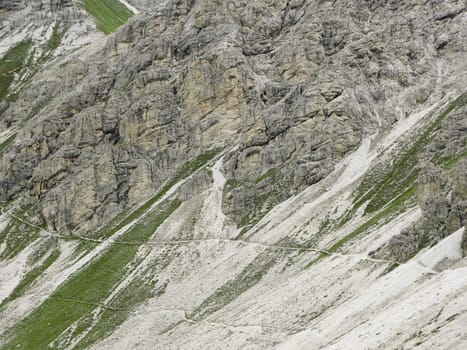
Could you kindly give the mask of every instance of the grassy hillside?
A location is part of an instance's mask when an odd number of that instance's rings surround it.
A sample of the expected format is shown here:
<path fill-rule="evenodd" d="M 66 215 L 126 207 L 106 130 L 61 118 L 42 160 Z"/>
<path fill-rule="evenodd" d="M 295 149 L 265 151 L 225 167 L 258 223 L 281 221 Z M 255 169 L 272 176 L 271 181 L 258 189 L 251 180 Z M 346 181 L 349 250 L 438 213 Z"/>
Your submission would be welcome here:
<path fill-rule="evenodd" d="M 58 337 L 75 323 L 79 324 L 85 323 L 93 310 L 100 306 L 108 309 L 110 308 L 102 304 L 125 276 L 141 245 L 149 239 L 157 229 L 181 204 L 177 199 L 166 205 L 163 210 L 155 210 L 149 214 L 149 219 L 139 222 L 122 236 L 119 244 L 114 244 L 99 257 L 86 266 L 83 270 L 69 278 L 56 292 L 37 309 L 10 331 L 11 341 L 1 349 L 11 349 L 16 348 L 36 350 L 48 348 L 52 341 Z M 118 305 L 124 309 L 127 305 Z M 80 330 L 85 331 L 86 327 Z M 106 324 L 107 327 L 113 327 Z"/>
<path fill-rule="evenodd" d="M 82 4 L 85 10 L 95 18 L 96 24 L 98 29 L 106 34 L 109 34 L 116 31 L 118 27 L 125 23 L 133 14 L 127 7 L 117 0 L 83 0 Z"/>

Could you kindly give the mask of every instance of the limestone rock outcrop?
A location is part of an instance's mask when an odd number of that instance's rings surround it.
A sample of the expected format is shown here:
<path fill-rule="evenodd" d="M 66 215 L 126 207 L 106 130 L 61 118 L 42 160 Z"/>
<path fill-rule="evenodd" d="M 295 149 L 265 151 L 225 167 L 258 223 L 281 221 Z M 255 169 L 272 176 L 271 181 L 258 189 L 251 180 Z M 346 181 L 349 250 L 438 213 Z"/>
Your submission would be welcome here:
<path fill-rule="evenodd" d="M 48 349 L 251 349 L 467 349 L 467 234 L 465 228 L 467 213 L 467 62 L 465 53 L 467 13 L 464 0 L 275 0 L 126 0 L 141 10 L 114 33 L 104 37 L 78 0 L 3 1 L 10 10 L 0 9 L 0 248 L 0 349 Z M 14 55 L 22 59 L 16 69 L 6 70 Z M 13 81 L 4 99 L 3 78 Z M 123 5 L 115 1 L 93 0 L 93 4 Z"/>
<path fill-rule="evenodd" d="M 188 160 L 212 148 L 238 145 L 238 150 L 227 155 L 224 169 L 232 185 L 224 197 L 225 212 L 236 221 L 253 221 L 252 210 L 262 213 L 269 207 L 327 176 L 338 161 L 357 148 L 364 137 L 399 120 L 417 106 L 436 102 L 448 91 L 461 91 L 465 33 L 465 12 L 459 1 L 425 4 L 417 2 L 354 2 L 342 0 L 337 3 L 317 1 L 203 1 L 172 0 L 151 3 L 151 9 L 132 19 L 107 41 L 103 50 L 89 58 L 75 58 L 41 73 L 41 77 L 22 90 L 16 103 L 9 108 L 0 121 L 2 126 L 22 123 L 25 117 L 24 106 L 37 106 L 34 117 L 19 131 L 15 142 L 2 156 L 0 171 L 2 197 L 12 199 L 29 194 L 40 203 L 41 213 L 50 228 L 67 231 L 91 229 L 108 221 L 113 213 L 126 209 L 153 193 Z M 275 182 L 268 184 L 267 177 L 273 173 Z"/>

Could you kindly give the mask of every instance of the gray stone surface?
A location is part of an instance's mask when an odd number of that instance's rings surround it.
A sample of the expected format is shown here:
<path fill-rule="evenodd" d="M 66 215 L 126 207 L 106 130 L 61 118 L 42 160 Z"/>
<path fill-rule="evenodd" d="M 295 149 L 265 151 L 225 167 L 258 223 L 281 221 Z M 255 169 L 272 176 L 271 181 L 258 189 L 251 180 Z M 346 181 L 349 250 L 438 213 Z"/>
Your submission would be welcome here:
<path fill-rule="evenodd" d="M 225 165 L 226 177 L 241 184 L 224 201 L 225 211 L 237 221 L 265 202 L 276 203 L 327 176 L 337 162 L 359 145 L 362 139 L 377 130 L 390 125 L 417 107 L 437 101 L 445 94 L 462 91 L 465 72 L 465 11 L 460 1 L 425 2 L 283 1 L 173 1 L 153 2 L 151 9 L 133 18 L 108 40 L 102 51 L 90 58 L 74 59 L 44 71 L 20 93 L 18 101 L 9 108 L 0 121 L 1 126 L 20 124 L 33 106 L 44 106 L 19 132 L 15 143 L 3 154 L 0 167 L 1 195 L 9 199 L 30 195 L 40 203 L 41 213 L 50 228 L 67 231 L 91 229 L 108 221 L 116 212 L 132 206 L 151 194 L 185 162 L 213 147 L 239 145 L 238 150 L 227 155 Z M 272 169 L 276 171 L 273 186 L 255 181 Z M 436 209 L 443 216 L 445 203 L 437 200 Z M 460 214 L 452 214 L 453 223 Z"/>

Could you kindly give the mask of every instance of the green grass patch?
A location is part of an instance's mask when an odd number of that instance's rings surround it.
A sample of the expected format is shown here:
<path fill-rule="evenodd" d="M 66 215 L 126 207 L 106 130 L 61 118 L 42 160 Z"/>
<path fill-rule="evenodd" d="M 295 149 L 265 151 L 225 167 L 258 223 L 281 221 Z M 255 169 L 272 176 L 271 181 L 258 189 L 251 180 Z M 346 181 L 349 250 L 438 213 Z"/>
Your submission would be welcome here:
<path fill-rule="evenodd" d="M 69 240 L 79 240 L 79 243 L 73 252 L 72 256 L 77 259 L 82 257 L 91 251 L 100 244 L 97 242 L 93 242 L 84 240 L 71 236 L 70 236 Z"/>
<path fill-rule="evenodd" d="M 106 34 L 114 32 L 132 16 L 133 16 L 133 12 L 130 10 L 118 0 L 82 0 L 82 6 L 89 14 L 95 18 L 96 24 L 98 29 Z"/>
<path fill-rule="evenodd" d="M 456 313 L 447 318 L 447 319 L 443 322 L 448 323 L 454 320 L 461 314 L 458 313 Z"/>
<path fill-rule="evenodd" d="M 93 328 L 92 323 L 89 316 L 81 321 L 80 326 L 75 332 L 77 336 L 78 335 L 85 331 L 90 327 L 92 327 L 91 331 L 72 349 L 74 350 L 81 350 L 88 349 L 91 345 L 96 343 L 100 340 L 105 338 L 111 335 L 112 331 L 116 329 L 120 325 L 128 318 L 130 311 L 124 310 L 115 310 L 107 309 L 102 312 L 100 320 Z"/>
<path fill-rule="evenodd" d="M 52 34 L 47 43 L 46 48 L 49 52 L 53 52 L 55 50 L 59 47 L 64 36 L 66 32 L 67 31 L 65 27 L 62 28 L 60 22 L 57 21 L 53 29 Z"/>
<path fill-rule="evenodd" d="M 343 238 L 337 242 L 331 247 L 327 251 L 331 252 L 335 252 L 348 242 L 358 236 L 362 233 L 368 231 L 368 229 L 374 226 L 380 222 L 384 219 L 388 219 L 396 212 L 398 212 L 398 209 L 404 209 L 406 208 L 405 204 L 410 200 L 415 197 L 416 189 L 416 185 L 413 185 L 408 189 L 393 200 L 384 208 L 363 224 L 357 228 L 348 235 Z"/>
<path fill-rule="evenodd" d="M 225 184 L 224 191 L 229 192 L 230 192 L 234 189 L 245 185 L 247 184 L 247 182 L 243 180 L 232 179 L 228 179 Z"/>
<path fill-rule="evenodd" d="M 53 53 L 60 45 L 68 29 L 67 25 L 62 25 L 61 22 L 57 21 L 54 26 L 52 30 L 52 34 L 47 42 L 43 47 L 43 51 L 41 55 L 38 59 L 36 63 L 32 62 L 32 56 L 31 61 L 28 65 L 34 68 L 34 73 L 30 75 L 29 80 L 33 76 L 38 69 L 38 65 L 45 62 L 51 58 Z"/>
<path fill-rule="evenodd" d="M 23 68 L 26 62 L 32 42 L 30 39 L 28 39 L 23 41 L 15 46 L 9 49 L 5 55 L 0 59 L 0 102 L 4 100 L 9 94 L 9 89 L 15 78 L 15 74 L 19 74 Z"/>
<path fill-rule="evenodd" d="M 16 138 L 16 132 L 9 137 L 2 143 L 0 145 L 0 154 L 11 144 L 13 143 Z"/>
<path fill-rule="evenodd" d="M 76 274 L 71 277 L 47 300 L 32 313 L 7 332 L 10 341 L 1 349 L 14 349 L 18 348 L 34 350 L 48 348 L 48 344 L 55 340 L 74 323 L 83 318 L 105 299 L 126 275 L 128 266 L 134 258 L 140 246 L 139 244 L 112 244 L 100 257 L 93 261 Z M 181 202 L 176 199 L 160 210 L 152 212 L 145 217 L 145 222 L 136 225 L 122 236 L 122 240 L 129 241 L 136 239 L 143 241 L 147 241 L 161 224 L 180 206 Z"/>
<path fill-rule="evenodd" d="M 128 215 L 128 211 L 123 211 L 118 214 L 109 222 L 104 226 L 99 229 L 96 234 L 93 235 L 94 238 L 99 239 L 103 239 L 107 238 L 111 236 L 120 229 L 124 226 L 123 221 Z M 86 243 L 88 242 L 84 242 L 82 243 Z"/>
<path fill-rule="evenodd" d="M 56 249 L 57 250 L 52 251 L 51 253 L 42 263 L 31 270 L 26 274 L 8 297 L 2 301 L 0 305 L 0 309 L 5 305 L 10 302 L 24 295 L 24 294 L 32 285 L 37 278 L 41 276 L 44 272 L 48 268 L 56 261 L 60 254 L 60 251 Z"/>
<path fill-rule="evenodd" d="M 6 350 L 15 349 L 29 349 L 33 350 L 42 349 L 51 349 L 48 345 L 53 339 L 59 335 L 58 330 L 64 330 L 70 324 L 70 320 L 77 320 L 82 316 L 92 311 L 95 307 L 94 305 L 82 303 L 72 303 L 68 301 L 51 298 L 47 300 L 36 310 L 12 329 L 9 333 L 13 332 L 14 337 L 1 348 Z"/>
<path fill-rule="evenodd" d="M 192 174 L 210 161 L 221 152 L 223 148 L 216 148 L 208 151 L 200 155 L 191 161 L 185 164 L 167 184 L 163 188 L 161 191 L 163 195 L 173 186 L 178 182 L 188 176 Z"/>
<path fill-rule="evenodd" d="M 383 276 L 389 273 L 394 270 L 401 265 L 399 264 L 401 263 L 395 262 L 391 263 L 389 266 L 388 265 L 382 273 L 381 276 Z"/>
<path fill-rule="evenodd" d="M 467 151 L 464 150 L 464 151 L 450 157 L 445 158 L 440 161 L 440 164 L 443 169 L 447 170 L 451 168 L 456 164 L 462 159 L 467 157 Z"/>
<path fill-rule="evenodd" d="M 152 212 L 145 216 L 143 220 L 138 221 L 130 230 L 116 240 L 117 243 L 121 241 L 128 242 L 145 242 L 154 232 L 167 217 L 181 205 L 181 200 L 174 200 L 165 214 L 158 214 L 156 215 Z"/>
<path fill-rule="evenodd" d="M 0 61 L 0 101 L 4 100 L 6 102 L 0 111 L 0 116 L 6 111 L 10 104 L 17 101 L 20 90 L 26 85 L 30 83 L 33 77 L 37 72 L 42 64 L 50 58 L 53 51 L 58 48 L 68 28 L 57 22 L 53 28 L 51 36 L 48 41 L 43 47 L 43 51 L 39 58 L 35 59 L 35 49 L 30 50 L 33 45 L 32 40 L 28 39 L 10 49 L 4 57 Z M 42 103 L 40 107 L 35 106 L 21 124 L 22 126 L 38 112 L 48 101 Z M 15 91 L 11 91 L 10 87 L 15 80 L 19 83 Z M 16 73 L 18 76 L 16 79 Z"/>
<path fill-rule="evenodd" d="M 10 222 L 4 231 L 0 232 L 0 243 L 5 243 L 6 247 L 0 256 L 1 259 L 11 259 L 18 255 L 19 253 L 35 240 L 39 237 L 39 228 L 32 227 L 13 217 Z"/>
<path fill-rule="evenodd" d="M 254 186 L 255 185 L 268 178 L 272 178 L 275 179 L 277 170 L 276 168 L 272 168 L 267 171 L 267 172 L 255 179 L 240 179 L 242 180 L 234 179 L 228 179 L 226 182 L 225 187 L 225 191 L 230 192 L 234 189 L 240 187 L 246 187 L 253 188 Z"/>
<path fill-rule="evenodd" d="M 150 298 L 162 294 L 165 290 L 156 287 L 157 280 L 155 281 L 146 281 L 139 277 L 137 277 L 124 289 L 118 294 L 111 304 L 112 309 L 106 309 L 102 314 L 100 320 L 82 340 L 77 345 L 74 350 L 86 349 L 93 344 L 111 335 L 115 329 L 123 323 L 137 307 Z M 145 276 L 146 272 L 141 275 Z"/>
<path fill-rule="evenodd" d="M 8 102 L 0 109 L 0 116 L 6 111 L 10 104 L 16 102 L 20 90 L 26 85 L 31 82 L 32 78 L 39 69 L 41 65 L 51 57 L 51 53 L 59 47 L 64 36 L 68 28 L 64 25 L 57 22 L 53 28 L 51 36 L 48 41 L 43 47 L 43 51 L 40 57 L 36 59 L 34 54 L 36 49 L 31 49 L 33 42 L 31 39 L 27 39 L 10 49 L 0 61 L 0 101 Z M 22 126 L 39 111 L 47 103 L 42 103 L 40 107 L 35 107 L 24 120 L 23 119 Z M 10 86 L 16 81 L 20 83 L 15 91 L 11 91 Z"/>
<path fill-rule="evenodd" d="M 256 179 L 255 182 L 257 184 L 264 180 L 268 178 L 272 178 L 275 179 L 276 177 L 276 172 L 277 172 L 276 168 L 271 168 L 265 173 Z"/>

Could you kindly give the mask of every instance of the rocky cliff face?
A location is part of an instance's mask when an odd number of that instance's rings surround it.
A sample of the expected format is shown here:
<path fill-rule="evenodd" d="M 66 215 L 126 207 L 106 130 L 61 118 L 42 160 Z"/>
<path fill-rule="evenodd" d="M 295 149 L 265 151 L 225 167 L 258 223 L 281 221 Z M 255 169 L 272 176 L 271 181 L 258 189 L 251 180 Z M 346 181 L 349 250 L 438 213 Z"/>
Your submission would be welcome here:
<path fill-rule="evenodd" d="M 61 326 L 51 327 L 46 343 L 56 348 L 85 348 L 115 331 L 112 323 L 124 327 L 96 348 L 150 348 L 155 341 L 163 348 L 217 348 L 231 337 L 216 329 L 234 326 L 234 347 L 270 348 L 286 340 L 291 348 L 302 348 L 312 338 L 312 348 L 341 348 L 348 336 L 356 347 L 400 346 L 397 334 L 403 334 L 406 343 L 440 341 L 427 323 L 424 336 L 395 326 L 369 340 L 372 328 L 351 328 L 351 322 L 368 322 L 373 317 L 363 310 L 373 307 L 381 315 L 397 308 L 397 290 L 401 290 L 401 304 L 423 295 L 427 273 L 441 286 L 447 274 L 465 265 L 461 245 L 467 205 L 466 188 L 466 14 L 464 1 L 243 1 L 171 0 L 167 1 L 129 1 L 142 11 L 114 34 L 87 47 L 90 38 L 102 38 L 88 22 L 64 36 L 65 48 L 56 47 L 50 60 L 15 89 L 15 98 L 6 101 L 0 119 L 0 199 L 6 213 L 3 256 L 10 258 L 20 253 L 10 249 L 13 229 L 30 229 L 23 259 L 39 250 L 36 237 L 45 251 L 32 266 L 42 266 L 57 250 L 69 270 L 57 267 L 45 294 L 56 298 L 27 305 L 48 316 L 62 301 L 90 302 L 96 309 L 76 311 Z M 9 24 L 24 11 L 33 11 L 41 18 L 79 18 L 86 15 L 72 2 L 46 1 L 8 5 Z M 9 332 L 5 347 L 33 344 L 28 329 L 35 334 L 35 315 L 13 326 L 28 313 L 20 311 L 1 324 Z M 448 289 L 457 296 L 443 301 L 430 295 L 417 320 L 433 315 L 433 323 L 442 327 L 452 315 L 442 309 L 430 314 L 431 298 L 444 305 L 465 300 L 465 285 L 461 278 Z M 150 325 L 129 314 L 141 305 L 159 311 L 150 319 L 161 324 L 154 333 Z M 143 333 L 125 342 L 118 337 L 137 323 Z M 356 285 L 368 283 L 382 300 L 365 299 L 367 292 Z M 340 331 L 330 325 L 340 312 L 348 316 Z M 267 294 L 275 288 L 286 297 L 276 306 L 278 295 Z M 127 313 L 107 319 L 106 309 Z M 458 318 L 445 332 L 453 331 L 466 315 Z M 127 296 L 135 294 L 135 304 L 127 305 Z M 395 287 L 383 292 L 381 282 Z M 197 337 L 193 344 L 187 339 L 193 331 Z M 15 305 L 8 297 L 5 310 Z M 391 305 L 384 313 L 380 305 Z M 316 301 L 304 300 L 316 294 Z M 407 315 L 401 312 L 400 325 Z"/>
<path fill-rule="evenodd" d="M 268 208 L 307 186 L 318 182 L 331 172 L 336 162 L 356 148 L 364 137 L 399 120 L 418 105 L 439 100 L 447 91 L 455 91 L 463 58 L 462 4 L 371 4 L 316 2 L 257 2 L 253 5 L 239 2 L 161 2 L 153 13 L 133 20 L 106 44 L 105 49 L 90 61 L 71 62 L 53 73 L 65 78 L 39 82 L 47 107 L 37 115 L 15 145 L 13 163 L 3 162 L 3 195 L 10 199 L 27 193 L 40 202 L 41 212 L 49 227 L 59 230 L 91 229 L 108 221 L 114 212 L 130 207 L 154 191 L 169 177 L 171 172 L 193 156 L 213 147 L 239 145 L 238 151 L 228 157 L 225 168 L 231 185 L 224 206 L 227 214 L 239 223 L 255 222 Z M 37 104 L 37 87 L 22 93 L 29 106 Z M 21 119 L 16 108 L 12 106 L 4 123 Z"/>

